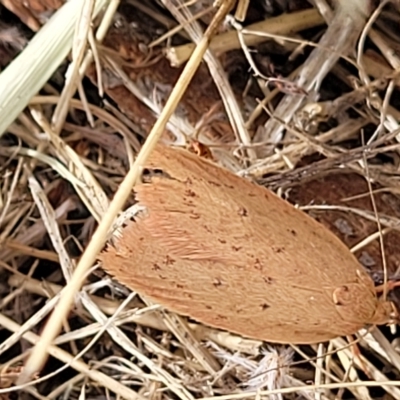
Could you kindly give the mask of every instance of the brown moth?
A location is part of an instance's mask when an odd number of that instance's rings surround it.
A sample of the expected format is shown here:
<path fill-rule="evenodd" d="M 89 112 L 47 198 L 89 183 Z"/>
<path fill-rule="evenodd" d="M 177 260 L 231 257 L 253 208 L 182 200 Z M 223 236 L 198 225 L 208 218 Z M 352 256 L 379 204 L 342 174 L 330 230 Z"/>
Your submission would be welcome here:
<path fill-rule="evenodd" d="M 335 337 L 351 334 L 370 324 L 385 324 L 391 320 L 392 305 L 377 298 L 372 280 L 348 249 L 338 238 L 321 224 L 269 191 L 187 151 L 159 145 L 153 152 L 145 167 L 144 181 L 135 188 L 137 201 L 146 208 L 134 221 L 129 221 L 100 256 L 103 268 L 128 287 L 170 310 L 190 317 L 209 326 L 222 329 L 248 337 L 272 342 L 305 344 L 325 341 Z"/>

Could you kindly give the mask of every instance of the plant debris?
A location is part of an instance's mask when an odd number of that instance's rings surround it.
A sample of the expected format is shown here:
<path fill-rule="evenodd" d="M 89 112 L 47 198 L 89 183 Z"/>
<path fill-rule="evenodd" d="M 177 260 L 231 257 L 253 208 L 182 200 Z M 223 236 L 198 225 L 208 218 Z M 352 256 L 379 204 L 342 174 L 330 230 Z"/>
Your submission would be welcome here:
<path fill-rule="evenodd" d="M 135 160 L 147 154 L 159 136 L 163 142 L 192 149 L 238 174 L 267 186 L 323 223 L 350 247 L 378 285 L 399 278 L 399 110 L 398 51 L 400 14 L 397 1 L 376 2 L 368 0 L 314 2 L 271 0 L 232 1 L 122 0 L 117 8 L 105 0 L 87 1 L 6 0 L 0 7 L 0 334 L 0 398 L 74 398 L 176 399 L 261 398 L 292 399 L 296 398 L 345 399 L 400 398 L 400 360 L 396 327 L 387 327 L 359 333 L 356 347 L 347 343 L 357 338 L 340 338 L 314 346 L 274 346 L 212 329 L 171 313 L 146 301 L 111 279 L 93 262 L 95 253 L 86 255 L 96 228 L 119 223 L 117 202 L 123 204 L 124 215 L 134 215 L 135 201 L 131 187 L 123 187 L 124 178 L 134 176 Z M 32 364 L 30 354 L 48 341 L 47 351 Z M 67 295 L 73 300 L 71 306 L 52 311 Z M 96 245 L 101 248 L 109 236 L 109 229 L 103 229 Z M 48 320 L 63 328 L 49 335 Z M 400 306 L 397 288 L 386 294 Z M 78 271 L 86 281 L 73 287 Z M 182 73 L 190 78 L 182 83 Z"/>

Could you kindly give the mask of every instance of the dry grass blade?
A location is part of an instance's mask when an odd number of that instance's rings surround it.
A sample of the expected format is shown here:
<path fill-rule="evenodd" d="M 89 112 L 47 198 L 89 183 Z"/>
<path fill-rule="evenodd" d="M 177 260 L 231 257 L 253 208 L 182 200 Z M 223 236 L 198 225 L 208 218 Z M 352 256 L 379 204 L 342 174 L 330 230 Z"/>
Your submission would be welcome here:
<path fill-rule="evenodd" d="M 83 3 L 79 0 L 73 0 L 65 3 L 65 5 L 57 11 L 44 27 L 40 30 L 23 51 L 0 75 L 0 114 L 0 137 L 8 127 L 17 117 L 21 111 L 25 108 L 29 101 L 43 86 L 65 58 L 70 50 L 72 43 L 72 36 L 75 23 L 79 15 L 80 5 Z M 97 15 L 107 2 L 107 0 L 100 0 L 95 3 L 93 16 Z"/>
<path fill-rule="evenodd" d="M 251 142 L 249 133 L 245 126 L 242 113 L 226 75 L 223 70 L 222 65 L 215 55 L 211 48 L 204 53 L 204 59 L 208 66 L 210 73 L 219 92 L 232 127 L 236 135 L 237 141 L 248 147 Z M 203 39 L 199 25 L 196 21 L 189 23 L 192 19 L 192 16 L 187 8 L 182 4 L 179 8 L 180 1 L 166 1 L 167 8 L 171 11 L 179 22 L 183 25 L 193 41 L 198 45 Z M 250 159 L 255 159 L 255 153 L 251 148 L 246 151 Z M 211 40 L 210 47 L 212 42 Z"/>
<path fill-rule="evenodd" d="M 274 35 L 279 35 L 283 36 L 287 34 L 317 26 L 324 22 L 322 18 L 315 9 L 311 9 L 282 15 L 274 18 L 269 18 L 265 21 L 252 24 L 246 27 L 245 42 L 247 46 L 253 46 L 274 37 Z M 210 48 L 214 53 L 218 55 L 241 47 L 241 43 L 236 32 L 234 30 L 219 34 L 210 41 Z M 195 48 L 195 44 L 185 44 L 185 45 L 168 48 L 165 53 L 173 66 L 178 66 L 185 62 L 190 56 Z M 264 31 L 268 37 L 263 36 Z"/>
<path fill-rule="evenodd" d="M 169 330 L 173 333 L 186 349 L 188 349 L 200 365 L 212 376 L 220 369 L 218 362 L 209 354 L 207 350 L 202 347 L 196 338 L 194 334 L 186 322 L 178 316 L 174 314 L 163 313 L 165 323 Z"/>
<path fill-rule="evenodd" d="M 375 366 L 364 357 L 361 355 L 357 355 L 351 354 L 351 350 L 347 348 L 348 349 L 341 350 L 338 354 L 343 354 L 343 358 L 340 359 L 348 363 L 351 359 L 353 364 L 370 375 L 377 383 L 390 380 Z M 400 399 L 400 391 L 398 387 L 385 386 L 381 386 L 392 396 L 396 399 Z M 360 398 L 365 399 L 369 394 L 364 392 L 367 388 L 363 388 L 363 382 L 354 375 L 351 381 L 356 383 L 357 381 L 360 385 L 359 388 Z M 343 339 L 336 339 L 332 342 L 336 348 L 343 348 L 346 344 Z"/>
<path fill-rule="evenodd" d="M 31 245 L 41 241 L 44 234 L 46 230 L 43 221 L 38 221 L 32 225 L 27 229 L 22 231 L 14 238 L 18 242 L 27 245 Z M 69 211 L 76 209 L 76 204 L 73 199 L 69 198 L 55 210 L 55 218 L 57 221 L 61 219 L 65 219 Z M 4 248 L 0 250 L 0 257 L 4 262 L 8 262 L 11 258 L 15 256 L 16 252 L 11 248 Z M 20 210 L 25 213 L 29 210 Z M 12 223 L 11 225 L 13 226 L 16 224 Z"/>
<path fill-rule="evenodd" d="M 365 17 L 369 6 L 369 2 L 365 0 L 357 0 L 363 11 L 355 14 L 349 13 L 349 9 L 340 4 L 327 30 L 319 43 L 319 47 L 315 48 L 303 66 L 300 73 L 295 81 L 295 85 L 299 87 L 308 94 L 318 92 L 321 83 L 326 75 L 337 61 L 341 55 L 347 55 L 350 50 L 354 48 L 355 43 L 365 23 Z M 292 120 L 295 114 L 300 108 L 304 101 L 305 95 L 287 96 L 280 102 L 274 113 L 275 118 L 271 118 L 265 126 L 265 130 L 261 134 L 256 137 L 256 141 L 264 141 L 270 138 L 274 142 L 279 141 L 282 133 L 283 128 L 280 121 L 287 123 Z M 266 131 L 269 137 L 264 136 Z"/>
<path fill-rule="evenodd" d="M 89 0 L 81 3 L 81 6 L 79 10 L 79 16 L 76 25 L 72 49 L 72 61 L 66 74 L 67 79 L 62 92 L 58 103 L 53 115 L 54 129 L 56 133 L 60 132 L 69 108 L 69 101 L 75 92 L 80 82 L 80 73 L 79 69 L 83 60 L 85 54 L 90 28 L 91 30 L 91 22 L 93 18 L 93 13 L 95 4 L 94 0 Z"/>
<path fill-rule="evenodd" d="M 0 150 L 0 155 L 10 155 L 17 154 L 31 157 L 36 159 L 48 165 L 57 172 L 63 177 L 67 180 L 78 187 L 81 187 L 85 184 L 80 180 L 67 169 L 66 170 L 65 166 L 58 161 L 56 159 L 36 150 L 19 147 L 11 146 Z"/>
<path fill-rule="evenodd" d="M 101 323 L 103 327 L 102 329 L 107 329 L 107 331 L 117 343 L 129 353 L 147 366 L 165 385 L 168 388 L 182 400 L 190 400 L 194 399 L 190 392 L 166 371 L 158 366 L 158 365 L 144 355 L 142 353 L 122 331 L 113 324 L 112 320 L 125 305 L 123 303 L 109 321 L 106 317 L 88 297 L 84 293 L 82 296 L 82 301 L 86 308 L 90 309 L 91 314 Z M 99 336 L 98 332 L 95 336 Z"/>
<path fill-rule="evenodd" d="M 127 399 L 142 399 L 137 393 L 120 383 L 111 378 L 105 374 L 90 368 L 87 364 L 79 360 L 75 360 L 74 357 L 65 351 L 55 346 L 51 345 L 48 350 L 51 355 L 80 372 L 84 373 L 89 378 L 107 388 L 113 392 L 118 394 Z M 21 327 L 19 325 L 2 314 L 0 314 L 0 324 L 7 329 L 13 332 L 20 332 Z M 39 336 L 31 332 L 22 332 L 22 337 L 29 342 L 34 345 L 40 340 Z M 0 394 L 6 393 L 20 389 L 18 386 L 8 389 L 0 389 Z M 31 384 L 31 382 L 27 382 L 26 385 Z"/>

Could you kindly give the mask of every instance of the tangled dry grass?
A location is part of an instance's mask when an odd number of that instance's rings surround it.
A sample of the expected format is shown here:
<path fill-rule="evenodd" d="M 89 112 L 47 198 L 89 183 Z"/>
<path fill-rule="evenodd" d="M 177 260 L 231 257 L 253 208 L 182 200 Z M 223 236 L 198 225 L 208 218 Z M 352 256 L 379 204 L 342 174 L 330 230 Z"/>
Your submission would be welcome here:
<path fill-rule="evenodd" d="M 185 4 L 178 0 L 108 2 L 104 1 L 4 1 L 0 17 L 0 116 L 0 398 L 72 399 L 77 398 L 176 399 L 315 398 L 400 399 L 400 360 L 397 333 L 393 327 L 361 333 L 356 351 L 342 338 L 314 346 L 274 346 L 201 326 L 151 304 L 107 277 L 95 262 L 119 211 L 134 203 L 131 188 L 137 177 L 140 164 L 159 138 L 180 147 L 203 142 L 222 166 L 267 186 L 304 209 L 335 232 L 352 250 L 378 283 L 397 278 L 399 263 L 399 174 L 398 47 L 400 15 L 397 2 L 384 1 L 374 8 L 371 1 L 333 2 L 315 0 L 312 6 L 299 1 L 264 0 L 240 1 L 232 12 L 233 1 L 198 0 Z M 387 295 L 399 305 L 397 289 Z"/>

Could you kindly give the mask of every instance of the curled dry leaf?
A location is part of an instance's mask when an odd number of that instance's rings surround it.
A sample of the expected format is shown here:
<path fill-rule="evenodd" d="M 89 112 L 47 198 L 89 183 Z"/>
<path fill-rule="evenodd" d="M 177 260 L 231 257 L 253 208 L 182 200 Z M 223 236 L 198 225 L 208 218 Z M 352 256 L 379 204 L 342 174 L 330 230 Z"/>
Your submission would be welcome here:
<path fill-rule="evenodd" d="M 263 187 L 254 184 L 206 160 L 184 150 L 158 146 L 145 166 L 142 183 L 135 188 L 137 200 L 147 210 L 123 227 L 100 257 L 103 267 L 121 283 L 173 311 L 193 318 L 205 324 L 256 339 L 280 343 L 314 343 L 353 333 L 370 324 L 383 324 L 391 321 L 392 305 L 377 298 L 372 280 L 348 249 L 335 235 L 319 223 Z"/>

